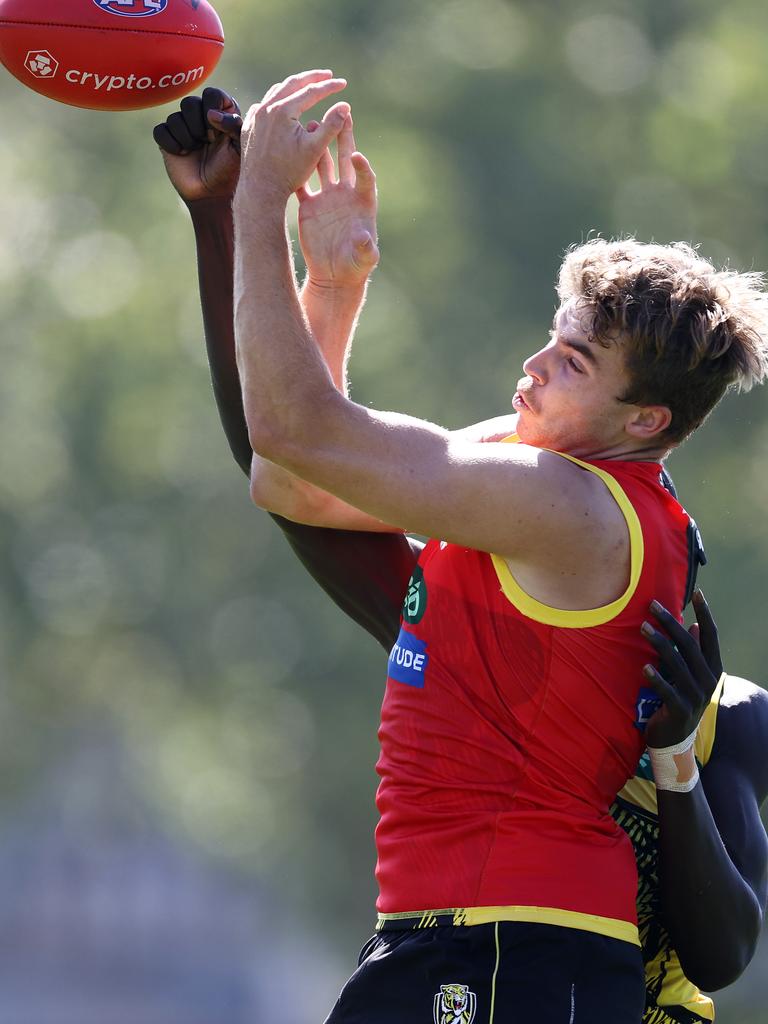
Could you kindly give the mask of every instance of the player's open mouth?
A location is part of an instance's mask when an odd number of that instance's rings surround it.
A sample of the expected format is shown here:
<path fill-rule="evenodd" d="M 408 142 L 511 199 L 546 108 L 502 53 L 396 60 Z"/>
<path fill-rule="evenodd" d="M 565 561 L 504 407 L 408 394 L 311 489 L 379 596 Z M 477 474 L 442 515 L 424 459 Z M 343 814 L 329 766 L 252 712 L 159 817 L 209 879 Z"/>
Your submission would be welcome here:
<path fill-rule="evenodd" d="M 531 411 L 530 407 L 525 400 L 519 391 L 516 391 L 513 397 L 512 404 L 515 409 L 519 411 Z"/>

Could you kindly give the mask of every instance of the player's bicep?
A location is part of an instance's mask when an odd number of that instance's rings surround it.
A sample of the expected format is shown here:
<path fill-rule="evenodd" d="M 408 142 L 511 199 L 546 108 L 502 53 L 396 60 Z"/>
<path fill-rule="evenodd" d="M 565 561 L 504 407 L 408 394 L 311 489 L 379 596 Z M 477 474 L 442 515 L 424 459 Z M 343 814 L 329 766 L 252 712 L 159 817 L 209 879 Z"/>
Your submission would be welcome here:
<path fill-rule="evenodd" d="M 724 845 L 734 865 L 755 894 L 764 911 L 768 897 L 768 839 L 760 814 L 761 795 L 757 792 L 754 778 L 740 761 L 726 754 L 715 758 L 702 770 L 701 779 L 711 811 Z"/>
<path fill-rule="evenodd" d="M 378 412 L 352 403 L 333 393 L 318 408 L 312 426 L 293 435 L 272 434 L 257 442 L 262 454 L 344 502 L 385 523 L 394 523 L 409 532 L 504 556 L 533 558 L 537 548 L 548 552 L 592 541 L 600 520 L 577 514 L 592 505 L 594 490 L 589 475 L 557 455 L 525 445 L 483 444 L 456 439 L 440 427 L 399 414 Z"/>

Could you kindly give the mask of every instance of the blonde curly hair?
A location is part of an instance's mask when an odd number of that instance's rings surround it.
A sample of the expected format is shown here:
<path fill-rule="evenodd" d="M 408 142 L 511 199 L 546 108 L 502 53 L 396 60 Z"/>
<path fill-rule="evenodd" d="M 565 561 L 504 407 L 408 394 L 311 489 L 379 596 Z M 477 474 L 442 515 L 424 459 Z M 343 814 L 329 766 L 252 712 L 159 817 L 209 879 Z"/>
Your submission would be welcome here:
<path fill-rule="evenodd" d="M 669 408 L 673 417 L 663 439 L 677 445 L 698 427 L 728 390 L 745 391 L 768 377 L 768 295 L 762 274 L 719 270 L 684 242 L 667 245 L 641 243 L 632 237 L 613 241 L 597 238 L 568 251 L 560 269 L 557 290 L 562 303 L 573 301 L 584 311 L 583 327 L 590 340 L 606 346 L 619 343 L 624 350 L 631 384 L 620 400 L 637 405 L 662 405 Z"/>

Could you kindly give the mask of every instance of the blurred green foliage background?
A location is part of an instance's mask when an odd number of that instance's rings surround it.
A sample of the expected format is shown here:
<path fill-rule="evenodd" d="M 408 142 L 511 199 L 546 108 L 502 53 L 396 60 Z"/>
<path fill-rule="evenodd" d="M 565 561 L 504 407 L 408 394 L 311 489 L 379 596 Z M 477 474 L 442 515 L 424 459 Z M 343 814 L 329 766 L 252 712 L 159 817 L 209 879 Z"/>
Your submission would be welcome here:
<path fill-rule="evenodd" d="M 170 834 L 253 891 L 264 890 L 342 963 L 330 986 L 340 982 L 372 924 L 375 737 L 385 658 L 304 576 L 269 520 L 254 509 L 218 426 L 206 372 L 190 224 L 163 171 L 150 131 L 172 108 L 126 114 L 80 111 L 44 100 L 3 74 L 0 89 L 6 127 L 0 153 L 0 294 L 3 322 L 0 416 L 0 834 L 93 737 L 124 752 L 132 799 L 120 805 L 128 818 L 140 806 Z M 742 269 L 768 269 L 768 8 L 757 0 L 567 0 L 387 0 L 256 0 L 217 0 L 229 43 L 213 83 L 233 92 L 244 107 L 293 70 L 327 66 L 348 77 L 358 143 L 379 173 L 382 259 L 359 330 L 351 369 L 355 399 L 457 426 L 507 412 L 523 358 L 542 344 L 554 309 L 553 279 L 565 248 L 594 232 L 699 242 L 704 255 Z M 710 561 L 700 580 L 718 617 L 729 671 L 765 681 L 765 582 L 768 577 L 768 422 L 764 391 L 727 400 L 670 464 L 683 501 L 701 526 Z M 722 1024 L 768 1022 L 764 955 L 721 1002 Z"/>

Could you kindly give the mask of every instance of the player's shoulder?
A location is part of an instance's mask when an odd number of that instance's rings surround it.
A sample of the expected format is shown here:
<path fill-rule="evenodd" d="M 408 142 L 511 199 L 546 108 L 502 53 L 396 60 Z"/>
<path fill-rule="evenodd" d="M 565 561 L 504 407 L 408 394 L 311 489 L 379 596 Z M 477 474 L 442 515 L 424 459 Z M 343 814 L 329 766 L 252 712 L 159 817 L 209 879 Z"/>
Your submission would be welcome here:
<path fill-rule="evenodd" d="M 768 794 L 768 761 L 765 757 L 765 750 L 768 743 L 768 691 L 743 677 L 726 675 L 717 716 L 715 736 L 710 763 L 712 770 L 716 770 L 718 761 L 726 760 L 729 764 L 738 766 L 753 783 L 761 798 Z"/>
<path fill-rule="evenodd" d="M 718 729 L 725 722 L 731 723 L 734 728 L 757 731 L 768 740 L 768 691 L 762 687 L 747 679 L 727 674 L 724 679 L 718 714 Z"/>

